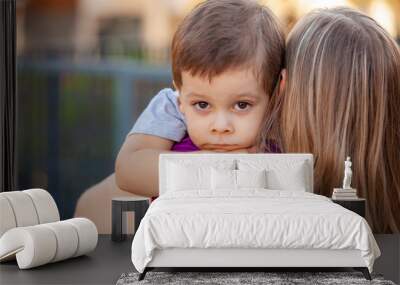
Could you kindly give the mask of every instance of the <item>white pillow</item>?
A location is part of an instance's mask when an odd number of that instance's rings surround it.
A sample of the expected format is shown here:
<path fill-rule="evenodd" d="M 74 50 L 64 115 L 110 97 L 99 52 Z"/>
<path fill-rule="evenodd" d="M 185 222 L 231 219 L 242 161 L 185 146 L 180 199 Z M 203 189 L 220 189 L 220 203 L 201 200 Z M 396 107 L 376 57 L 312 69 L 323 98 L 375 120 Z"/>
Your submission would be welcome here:
<path fill-rule="evenodd" d="M 238 188 L 267 188 L 267 180 L 266 171 L 267 170 L 264 169 L 260 170 L 236 170 L 237 180 L 236 178 Z"/>
<path fill-rule="evenodd" d="M 224 189 L 231 190 L 236 190 L 236 170 L 226 169 L 217 169 L 213 167 L 212 169 L 211 167 L 211 186 L 212 190 Z"/>
<path fill-rule="evenodd" d="M 308 191 L 307 190 L 310 184 L 309 179 L 309 171 L 306 160 L 301 160 L 279 159 L 266 161 L 262 159 L 256 160 L 244 160 L 238 160 L 238 166 L 239 170 L 251 170 L 253 171 L 265 169 L 266 173 L 267 189 L 278 190 Z"/>
<path fill-rule="evenodd" d="M 239 170 L 219 169 L 211 168 L 211 180 L 212 184 L 211 188 L 214 190 L 224 189 L 225 190 L 237 190 L 241 188 L 266 188 L 267 184 L 266 177 L 266 170 Z"/>
<path fill-rule="evenodd" d="M 306 167 L 305 162 L 303 162 L 292 166 L 294 167 L 283 169 L 285 170 L 271 169 L 267 170 L 267 188 L 275 190 L 285 190 L 302 191 L 306 191 L 308 183 L 306 182 L 308 181 Z"/>
<path fill-rule="evenodd" d="M 237 163 L 233 160 L 218 160 L 212 161 L 195 159 L 193 160 L 187 159 L 180 159 L 168 162 L 166 166 L 166 185 L 167 191 L 203 190 L 211 190 L 211 168 L 222 169 L 234 169 Z"/>
<path fill-rule="evenodd" d="M 181 191 L 197 189 L 210 189 L 210 172 L 211 168 L 204 166 L 201 167 L 197 166 L 191 166 L 189 167 L 181 164 L 171 163 L 169 165 L 168 172 L 167 187 L 168 191 Z"/>

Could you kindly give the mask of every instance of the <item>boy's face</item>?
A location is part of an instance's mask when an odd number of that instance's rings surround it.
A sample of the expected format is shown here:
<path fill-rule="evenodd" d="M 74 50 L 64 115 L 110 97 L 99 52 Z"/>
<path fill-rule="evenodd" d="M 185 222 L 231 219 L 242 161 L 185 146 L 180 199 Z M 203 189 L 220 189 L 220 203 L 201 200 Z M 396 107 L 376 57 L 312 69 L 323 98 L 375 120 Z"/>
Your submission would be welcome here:
<path fill-rule="evenodd" d="M 178 99 L 180 111 L 184 114 L 187 123 L 188 133 L 191 139 L 196 146 L 203 150 L 221 151 L 222 152 L 251 147 L 255 145 L 255 140 L 264 116 L 268 102 L 267 97 L 251 69 L 236 69 L 234 70 L 229 70 L 217 76 L 213 77 L 211 83 L 207 77 L 193 76 L 188 72 L 182 72 L 182 84 Z"/>

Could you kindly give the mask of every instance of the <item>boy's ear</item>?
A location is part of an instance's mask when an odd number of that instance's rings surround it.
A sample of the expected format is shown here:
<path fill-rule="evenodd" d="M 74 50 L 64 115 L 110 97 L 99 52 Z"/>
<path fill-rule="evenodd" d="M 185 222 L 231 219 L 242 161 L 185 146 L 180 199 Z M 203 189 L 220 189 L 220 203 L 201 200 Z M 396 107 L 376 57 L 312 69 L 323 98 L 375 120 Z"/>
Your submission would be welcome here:
<path fill-rule="evenodd" d="M 179 90 L 178 89 L 174 80 L 173 79 L 172 83 L 175 90 Z"/>
<path fill-rule="evenodd" d="M 285 88 L 286 84 L 287 74 L 287 70 L 285 69 L 284 68 L 281 72 L 280 78 L 279 89 L 279 94 L 280 96 L 283 92 Z"/>
<path fill-rule="evenodd" d="M 183 107 L 181 103 L 181 99 L 178 95 L 177 100 L 178 106 L 181 113 L 184 115 L 184 112 Z"/>

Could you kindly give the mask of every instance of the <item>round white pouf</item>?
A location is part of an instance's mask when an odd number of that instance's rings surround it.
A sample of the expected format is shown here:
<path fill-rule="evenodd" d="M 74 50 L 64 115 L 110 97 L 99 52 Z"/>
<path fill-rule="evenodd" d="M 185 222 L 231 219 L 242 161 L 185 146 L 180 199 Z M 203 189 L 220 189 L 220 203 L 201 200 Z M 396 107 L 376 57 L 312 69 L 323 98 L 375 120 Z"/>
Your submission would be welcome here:
<path fill-rule="evenodd" d="M 38 216 L 34 205 L 32 200 L 29 195 L 20 191 L 13 191 L 9 192 L 4 192 L 0 193 L 0 195 L 6 198 L 9 202 L 14 214 L 16 222 L 17 227 L 31 226 L 39 223 Z"/>
<path fill-rule="evenodd" d="M 52 230 L 56 237 L 57 243 L 57 251 L 54 257 L 50 262 L 55 262 L 69 258 L 70 258 L 74 255 L 78 248 L 78 240 L 79 242 L 78 234 L 72 227 L 70 224 L 64 221 L 50 223 L 42 225 Z"/>
<path fill-rule="evenodd" d="M 24 193 L 30 196 L 35 206 L 39 221 L 39 224 L 49 223 L 59 221 L 60 218 L 57 206 L 53 198 L 50 193 L 42 189 L 36 188 L 34 189 L 30 189 L 22 191 Z"/>
<path fill-rule="evenodd" d="M 26 227 L 19 227 L 8 230 L 0 239 L 0 261 L 9 260 L 16 257 L 18 265 L 20 269 L 26 269 L 46 264 L 46 263 L 55 262 L 85 254 L 95 249 L 98 239 L 98 234 L 97 229 L 93 222 L 85 218 L 75 218 L 68 220 Z"/>
<path fill-rule="evenodd" d="M 97 245 L 98 239 L 98 234 L 97 229 L 94 223 L 88 219 L 84 218 L 72 218 L 74 219 L 65 220 L 64 222 L 71 224 L 76 230 L 78 234 L 79 241 L 77 250 L 74 257 L 82 255 L 95 249 Z"/>
<path fill-rule="evenodd" d="M 20 269 L 26 269 L 42 265 L 50 262 L 55 255 L 57 248 L 57 241 L 55 235 L 49 228 L 43 227 L 39 225 L 34 226 L 13 228 L 5 233 L 0 240 L 0 260 L 5 259 L 7 260 L 14 255 L 16 255 L 17 262 Z"/>
<path fill-rule="evenodd" d="M 13 210 L 8 199 L 3 196 L 0 193 L 0 237 L 8 230 L 17 227 L 16 222 Z"/>

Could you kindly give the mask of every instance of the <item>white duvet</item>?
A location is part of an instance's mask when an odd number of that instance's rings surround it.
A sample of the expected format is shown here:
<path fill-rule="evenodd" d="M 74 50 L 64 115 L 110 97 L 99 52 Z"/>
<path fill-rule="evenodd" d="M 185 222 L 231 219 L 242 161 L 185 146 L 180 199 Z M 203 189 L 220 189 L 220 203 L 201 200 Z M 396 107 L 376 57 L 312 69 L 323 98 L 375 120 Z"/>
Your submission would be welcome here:
<path fill-rule="evenodd" d="M 213 193 L 194 191 L 171 192 L 158 197 L 150 206 L 137 231 L 132 244 L 132 261 L 137 271 L 142 272 L 148 263 L 152 260 L 154 249 L 175 248 L 261 248 L 342 249 L 358 249 L 370 272 L 372 271 L 374 260 L 380 256 L 380 251 L 365 219 L 358 215 L 334 203 L 326 197 L 306 192 L 294 191 L 284 191 L 260 189 L 243 189 L 239 191 L 220 191 Z"/>

